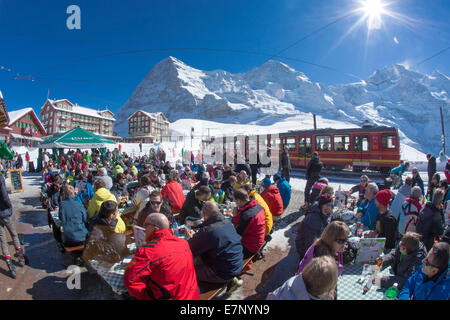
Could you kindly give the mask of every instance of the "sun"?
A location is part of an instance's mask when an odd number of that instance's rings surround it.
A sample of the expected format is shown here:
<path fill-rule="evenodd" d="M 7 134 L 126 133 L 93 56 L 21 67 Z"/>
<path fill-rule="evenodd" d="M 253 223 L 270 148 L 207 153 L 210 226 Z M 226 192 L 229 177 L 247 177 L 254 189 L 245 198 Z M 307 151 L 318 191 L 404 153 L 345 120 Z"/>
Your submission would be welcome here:
<path fill-rule="evenodd" d="M 381 15 L 388 12 L 384 8 L 388 5 L 379 0 L 362 0 L 358 2 L 360 2 L 361 6 L 358 10 L 364 13 L 363 19 L 367 21 L 368 30 L 377 29 L 381 28 L 382 22 Z"/>
<path fill-rule="evenodd" d="M 361 8 L 365 14 L 369 17 L 374 16 L 380 16 L 384 9 L 383 9 L 385 5 L 379 0 L 366 0 L 366 1 L 362 3 L 362 7 Z"/>

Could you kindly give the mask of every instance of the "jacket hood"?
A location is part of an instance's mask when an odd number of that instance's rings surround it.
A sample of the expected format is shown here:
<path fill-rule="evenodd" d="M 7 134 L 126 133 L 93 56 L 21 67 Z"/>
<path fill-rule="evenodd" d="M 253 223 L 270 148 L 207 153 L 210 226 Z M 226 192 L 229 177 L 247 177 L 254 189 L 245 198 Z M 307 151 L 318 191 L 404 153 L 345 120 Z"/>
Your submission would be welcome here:
<path fill-rule="evenodd" d="M 398 192 L 406 196 L 407 198 L 411 193 L 411 186 L 405 184 L 401 187 L 400 188 Z"/>
<path fill-rule="evenodd" d="M 298 275 L 294 276 L 290 278 L 279 288 L 273 292 L 269 293 L 266 300 L 319 300 L 308 293 L 301 273 Z"/>
<path fill-rule="evenodd" d="M 280 193 L 277 187 L 276 187 L 272 185 L 268 186 L 268 187 L 264 189 L 263 193 L 279 194 L 280 194 Z"/>
<path fill-rule="evenodd" d="M 105 201 L 109 199 L 110 198 L 112 194 L 105 188 L 100 188 L 95 192 L 94 197 L 97 199 L 95 200 Z"/>

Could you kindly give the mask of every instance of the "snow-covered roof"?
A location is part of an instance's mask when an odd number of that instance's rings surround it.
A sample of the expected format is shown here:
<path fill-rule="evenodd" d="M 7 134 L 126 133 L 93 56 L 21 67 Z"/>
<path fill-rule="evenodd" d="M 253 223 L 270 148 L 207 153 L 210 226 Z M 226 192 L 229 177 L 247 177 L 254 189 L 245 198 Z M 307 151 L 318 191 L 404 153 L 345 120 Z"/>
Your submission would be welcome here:
<path fill-rule="evenodd" d="M 32 112 L 40 127 L 41 130 L 45 135 L 46 131 L 44 127 L 32 108 L 24 108 L 14 111 L 12 111 L 8 112 L 8 113 L 10 120 L 8 126 L 12 127 L 14 123 L 24 116 L 30 112 Z"/>
<path fill-rule="evenodd" d="M 57 110 L 84 115 L 104 119 L 115 121 L 116 119 L 103 116 L 101 113 L 107 111 L 114 115 L 111 111 L 107 109 L 99 111 L 98 111 L 94 109 L 84 107 L 72 104 L 71 102 L 66 99 L 54 100 L 48 99 L 48 100 L 53 107 Z M 72 109 L 70 110 L 62 108 L 57 107 L 57 103 L 62 101 L 66 101 L 69 102 L 72 107 Z"/>
<path fill-rule="evenodd" d="M 138 110 L 135 112 L 126 119 L 128 120 L 137 113 L 140 112 L 155 120 L 157 119 L 158 115 L 162 115 L 164 119 L 166 119 L 163 113 L 161 112 L 150 113 L 142 110 Z M 170 123 L 166 120 L 162 120 L 165 122 Z"/>

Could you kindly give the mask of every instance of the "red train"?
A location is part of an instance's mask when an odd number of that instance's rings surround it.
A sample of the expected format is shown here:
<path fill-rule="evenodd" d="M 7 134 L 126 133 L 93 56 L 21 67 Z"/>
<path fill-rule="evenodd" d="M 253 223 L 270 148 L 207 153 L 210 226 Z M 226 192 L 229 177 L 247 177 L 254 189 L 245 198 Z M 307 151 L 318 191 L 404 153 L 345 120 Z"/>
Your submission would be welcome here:
<path fill-rule="evenodd" d="M 269 147 L 272 145 L 279 145 L 280 153 L 286 145 L 290 153 L 291 164 L 293 168 L 305 168 L 311 158 L 312 152 L 317 151 L 325 168 L 333 170 L 341 170 L 345 168 L 351 168 L 355 171 L 361 171 L 366 168 L 383 172 L 388 173 L 390 169 L 400 164 L 400 151 L 399 144 L 398 131 L 395 127 L 380 126 L 376 127 L 370 126 L 351 129 L 325 129 L 294 131 L 279 134 L 279 140 L 270 135 L 257 136 L 257 139 L 249 139 L 249 136 L 241 137 L 234 137 L 234 148 L 235 152 L 240 149 L 240 144 L 245 143 L 245 157 L 249 160 L 249 150 L 257 150 L 259 143 Z M 209 141 L 203 142 L 210 144 L 214 138 Z M 265 140 L 260 142 L 261 138 Z M 225 138 L 223 140 L 225 146 Z M 268 152 L 270 156 L 270 149 Z"/>
<path fill-rule="evenodd" d="M 325 167 L 332 170 L 341 170 L 347 167 L 352 167 L 354 171 L 361 171 L 365 168 L 376 170 L 386 173 L 392 168 L 399 165 L 400 161 L 400 153 L 398 131 L 396 128 L 383 126 L 377 127 L 367 127 L 351 129 L 327 129 L 296 131 L 291 131 L 280 134 L 281 144 L 281 150 L 284 146 L 288 146 L 292 166 L 299 168 L 306 168 L 313 151 L 317 151 Z"/>

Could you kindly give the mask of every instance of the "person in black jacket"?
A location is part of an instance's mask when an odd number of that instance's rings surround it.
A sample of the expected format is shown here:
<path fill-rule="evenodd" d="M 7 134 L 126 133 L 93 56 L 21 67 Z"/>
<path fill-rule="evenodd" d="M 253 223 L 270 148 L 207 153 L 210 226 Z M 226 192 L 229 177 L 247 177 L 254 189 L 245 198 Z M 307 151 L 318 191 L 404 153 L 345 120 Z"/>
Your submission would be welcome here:
<path fill-rule="evenodd" d="M 423 243 L 420 242 L 420 235 L 413 232 L 406 232 L 396 249 L 391 251 L 390 253 L 382 257 L 383 262 L 381 267 L 384 268 L 391 266 L 395 274 L 385 275 L 379 274 L 375 279 L 375 283 L 382 288 L 390 288 L 394 283 L 398 283 L 399 289 L 400 291 L 410 276 L 411 276 L 417 271 L 419 266 L 422 264 L 422 260 L 427 256 L 427 251 Z"/>
<path fill-rule="evenodd" d="M 305 198 L 305 207 L 306 207 L 312 204 L 310 201 L 310 193 L 311 189 L 314 184 L 320 177 L 320 173 L 322 169 L 323 165 L 320 161 L 319 155 L 317 152 L 313 152 L 313 153 L 312 157 L 307 166 L 306 172 L 306 176 L 307 182 L 305 188 L 304 196 Z"/>
<path fill-rule="evenodd" d="M 225 192 L 225 196 L 224 201 L 227 202 L 225 201 L 233 202 L 233 199 L 234 187 L 237 182 L 237 180 L 236 176 L 232 175 L 228 178 L 228 180 L 223 183 L 221 187 L 221 189 Z"/>
<path fill-rule="evenodd" d="M 162 196 L 160 191 L 154 189 L 150 195 L 149 200 L 143 209 L 139 214 L 136 225 L 143 227 L 146 219 L 151 213 L 161 213 L 165 215 L 169 222 L 171 226 L 173 222 L 173 216 L 172 212 L 167 204 L 163 201 Z"/>
<path fill-rule="evenodd" d="M 446 230 L 441 238 L 441 242 L 445 242 L 449 244 L 450 246 L 450 227 L 447 227 Z"/>
<path fill-rule="evenodd" d="M 6 234 L 6 230 L 7 228 L 13 241 L 16 251 L 16 256 L 19 260 L 19 264 L 22 268 L 25 264 L 25 261 L 23 249 L 21 247 L 15 224 L 15 219 L 13 215 L 13 211 L 11 202 L 8 195 L 3 175 L 0 174 L 0 243 L 2 250 L 3 256 L 13 278 L 16 278 L 16 273 L 15 268 L 11 260 L 8 248 L 8 240 Z"/>
<path fill-rule="evenodd" d="M 95 217 L 92 222 L 85 249 L 83 252 L 83 260 L 98 260 L 111 262 L 111 263 L 119 261 L 130 254 L 126 244 L 126 235 L 114 232 L 117 222 L 116 216 L 117 212 L 117 204 L 113 201 L 108 200 L 102 203 L 99 213 Z"/>
<path fill-rule="evenodd" d="M 223 181 L 227 181 L 230 176 L 234 173 L 232 170 L 231 166 L 229 164 L 225 164 L 224 167 L 223 171 L 222 178 Z"/>
<path fill-rule="evenodd" d="M 426 157 L 428 161 L 427 171 L 428 175 L 428 184 L 430 185 L 434 174 L 436 173 L 436 158 L 429 153 L 426 156 Z"/>
<path fill-rule="evenodd" d="M 437 189 L 434 193 L 432 202 L 427 202 L 424 208 L 419 214 L 418 221 L 416 227 L 416 232 L 422 236 L 422 240 L 426 247 L 429 252 L 430 251 L 437 236 L 441 236 L 444 232 L 444 222 L 445 224 L 444 216 L 440 208 L 442 201 L 444 197 L 444 191 L 441 189 Z"/>
<path fill-rule="evenodd" d="M 204 222 L 200 225 L 197 233 L 191 230 L 187 230 L 187 236 L 191 238 L 188 242 L 194 258 L 194 262 L 197 280 L 214 283 L 225 283 L 233 279 L 243 269 L 243 248 L 241 242 L 241 237 L 237 232 L 232 223 L 222 215 L 216 203 L 212 201 L 207 201 L 204 205 L 202 211 Z"/>
<path fill-rule="evenodd" d="M 246 172 L 248 177 L 252 176 L 252 171 L 248 163 L 243 161 L 243 159 L 241 159 L 238 161 L 237 155 L 235 155 L 235 157 L 234 162 L 235 160 L 234 172 L 239 173 L 243 170 Z M 241 163 L 238 163 L 239 161 Z"/>
<path fill-rule="evenodd" d="M 51 211 L 58 210 L 61 202 L 61 193 L 63 182 L 62 178 L 58 175 L 54 176 L 52 184 L 47 190 L 48 207 Z"/>
<path fill-rule="evenodd" d="M 290 176 L 291 166 L 290 159 L 287 146 L 284 146 L 284 150 L 281 154 L 280 161 L 280 171 L 282 175 L 286 180 L 288 183 L 290 180 Z"/>
<path fill-rule="evenodd" d="M 203 205 L 210 197 L 211 192 L 209 186 L 202 186 L 195 190 L 191 190 L 186 197 L 186 199 L 181 209 L 178 219 L 178 223 L 181 225 L 185 223 L 185 219 L 189 216 L 196 218 L 201 218 L 202 214 L 201 212 Z"/>
<path fill-rule="evenodd" d="M 392 212 L 388 208 L 389 202 L 392 196 L 392 192 L 388 189 L 384 189 L 377 193 L 375 203 L 379 213 L 376 218 L 376 230 L 370 232 L 367 236 L 368 238 L 377 237 L 382 238 L 386 238 L 385 249 L 391 249 L 395 248 L 398 232 L 398 226 L 397 221 L 395 217 Z"/>
<path fill-rule="evenodd" d="M 318 204 L 314 204 L 314 205 L 310 207 L 305 217 L 299 225 L 299 226 L 295 242 L 297 251 L 300 257 L 300 261 L 302 260 L 306 252 L 316 239 L 319 238 L 325 228 L 330 222 L 330 217 L 334 207 L 333 200 L 331 196 L 327 194 L 322 194 L 319 198 Z"/>
<path fill-rule="evenodd" d="M 117 173 L 117 182 L 114 183 L 113 186 L 110 191 L 116 198 L 119 204 L 122 198 L 126 198 L 129 196 L 127 188 L 126 179 L 125 174 L 121 173 Z"/>

